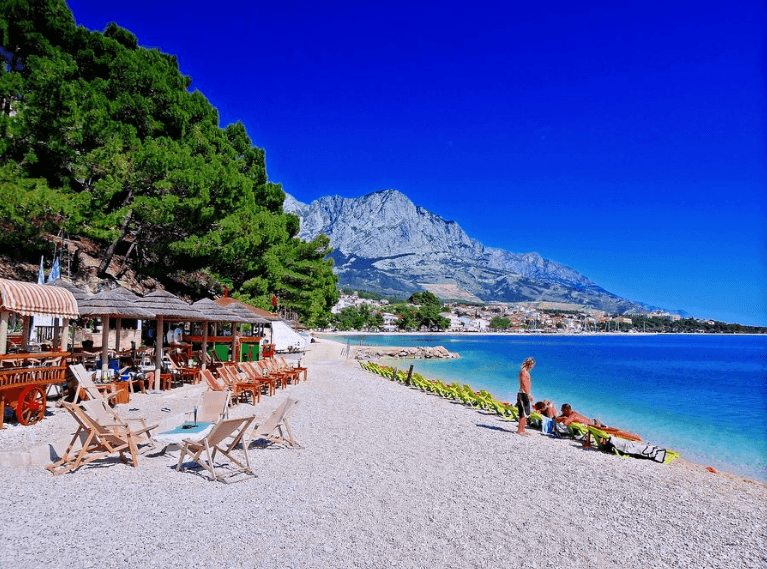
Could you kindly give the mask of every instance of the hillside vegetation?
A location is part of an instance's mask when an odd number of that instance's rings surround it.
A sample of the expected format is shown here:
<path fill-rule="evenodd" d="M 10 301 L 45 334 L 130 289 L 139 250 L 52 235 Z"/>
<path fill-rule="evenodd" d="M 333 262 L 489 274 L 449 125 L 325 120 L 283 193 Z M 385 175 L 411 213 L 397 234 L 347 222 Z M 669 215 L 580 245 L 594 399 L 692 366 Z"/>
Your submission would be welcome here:
<path fill-rule="evenodd" d="M 51 236 L 62 236 L 95 244 L 98 263 L 95 272 L 101 278 L 118 278 L 115 270 L 157 281 L 170 290 L 181 287 L 192 296 L 203 296 L 227 283 L 239 295 L 266 309 L 276 294 L 282 306 L 298 312 L 309 325 L 337 302 L 337 280 L 326 257 L 332 251 L 324 234 L 307 243 L 298 239 L 299 217 L 283 212 L 284 191 L 267 178 L 264 150 L 254 146 L 241 122 L 221 128 L 217 111 L 199 91 L 190 91 L 191 79 L 181 73 L 175 56 L 142 47 L 133 33 L 112 23 L 101 33 L 76 26 L 71 12 L 63 0 L 0 1 L 0 249 L 11 253 L 15 263 L 34 263 L 53 248 Z"/>

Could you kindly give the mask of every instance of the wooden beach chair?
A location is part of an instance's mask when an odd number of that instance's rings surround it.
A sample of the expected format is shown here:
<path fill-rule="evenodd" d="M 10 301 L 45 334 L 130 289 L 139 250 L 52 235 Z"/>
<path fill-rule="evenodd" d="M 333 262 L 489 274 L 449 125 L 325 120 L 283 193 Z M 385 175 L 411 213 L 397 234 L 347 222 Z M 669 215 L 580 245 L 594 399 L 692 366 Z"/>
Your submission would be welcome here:
<path fill-rule="evenodd" d="M 246 430 L 254 420 L 253 416 L 241 418 L 220 420 L 206 436 L 198 440 L 186 439 L 182 448 L 177 468 L 178 472 L 184 469 L 184 458 L 189 455 L 191 461 L 200 465 L 211 475 L 211 479 L 223 482 L 227 480 L 216 473 L 215 464 L 215 458 L 218 453 L 222 454 L 239 468 L 229 476 L 232 476 L 240 472 L 255 475 L 250 466 L 247 446 L 243 444 L 243 450 L 245 458 L 245 465 L 233 455 L 233 451 L 241 442 Z"/>
<path fill-rule="evenodd" d="M 102 398 L 81 401 L 80 406 L 97 421 L 102 424 L 131 429 L 139 442 L 141 444 L 147 443 L 153 448 L 155 445 L 151 432 L 153 429 L 157 428 L 158 424 L 149 426 L 143 418 L 137 417 L 124 418 Z M 134 422 L 138 425 L 132 428 L 129 422 Z"/>
<path fill-rule="evenodd" d="M 268 395 L 272 396 L 276 392 L 278 377 L 268 375 L 264 376 L 259 368 L 253 362 L 241 362 L 238 367 L 243 370 L 248 380 L 260 383 L 264 387 L 267 389 Z"/>
<path fill-rule="evenodd" d="M 232 397 L 247 401 L 249 398 L 252 405 L 260 402 L 261 386 L 260 382 L 249 381 L 245 379 L 240 378 L 236 369 L 233 365 L 225 365 L 218 369 L 220 379 L 224 381 L 232 392 Z"/>
<path fill-rule="evenodd" d="M 195 406 L 194 410 L 187 413 L 189 419 L 198 422 L 215 423 L 224 418 L 228 417 L 228 412 L 230 401 L 230 393 L 228 390 L 222 391 L 206 390 L 201 393 Z"/>
<path fill-rule="evenodd" d="M 216 391 L 229 391 L 229 388 L 225 382 L 221 378 L 214 376 L 210 369 L 201 370 L 201 376 L 206 382 L 211 390 Z"/>
<path fill-rule="evenodd" d="M 141 442 L 140 438 L 157 425 L 134 431 L 124 424 L 102 423 L 83 407 L 89 406 L 94 409 L 103 404 L 103 400 L 91 400 L 84 402 L 82 406 L 64 402 L 63 406 L 72 416 L 78 424 L 78 428 L 70 442 L 61 459 L 45 467 L 53 474 L 57 475 L 74 470 L 81 466 L 119 452 L 120 460 L 129 464 L 134 467 L 138 467 L 138 446 Z M 130 456 L 130 461 L 126 457 L 126 451 Z M 78 445 L 80 450 L 75 450 Z"/>
<path fill-rule="evenodd" d="M 298 383 L 298 372 L 290 370 L 281 369 L 273 359 L 266 359 L 264 360 L 260 360 L 256 362 L 259 368 L 268 375 L 279 378 L 283 388 L 289 383 Z"/>
<path fill-rule="evenodd" d="M 188 360 L 185 360 L 184 356 L 180 350 L 176 349 L 172 349 L 167 352 L 167 357 L 171 371 L 171 373 L 178 377 L 178 380 L 182 383 L 187 383 L 196 384 L 200 382 L 200 369 L 189 364 Z"/>
<path fill-rule="evenodd" d="M 112 399 L 119 395 L 117 392 L 110 391 L 112 385 L 96 385 L 92 378 L 93 372 L 88 372 L 85 368 L 83 364 L 70 364 L 69 369 L 76 379 L 77 387 L 73 402 L 76 405 L 84 393 L 88 399 L 106 399 L 110 405 L 114 405 Z"/>
<path fill-rule="evenodd" d="M 245 435 L 246 446 L 253 442 L 262 446 L 267 446 L 273 444 L 279 444 L 289 446 L 292 448 L 302 448 L 295 439 L 289 424 L 288 420 L 299 401 L 287 397 L 284 402 L 265 420 L 258 424 Z"/>

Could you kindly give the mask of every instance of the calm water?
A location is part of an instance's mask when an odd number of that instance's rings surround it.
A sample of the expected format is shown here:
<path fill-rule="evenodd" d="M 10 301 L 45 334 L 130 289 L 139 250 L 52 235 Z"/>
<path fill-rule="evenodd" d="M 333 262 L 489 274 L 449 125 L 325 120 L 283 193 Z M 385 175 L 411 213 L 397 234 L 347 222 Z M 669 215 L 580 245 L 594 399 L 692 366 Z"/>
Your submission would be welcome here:
<path fill-rule="evenodd" d="M 566 402 L 585 415 L 640 434 L 647 441 L 682 452 L 684 459 L 767 481 L 767 337 L 722 335 L 584 336 L 404 336 L 370 335 L 335 337 L 338 341 L 369 345 L 412 346 L 442 345 L 461 354 L 461 359 L 445 361 L 401 360 L 401 368 L 415 364 L 415 370 L 427 377 L 470 384 L 477 389 L 487 389 L 501 400 L 514 402 L 518 385 L 517 375 L 520 363 L 530 355 L 538 361 L 532 373 L 532 392 L 535 399 L 550 398 L 559 407 Z"/>

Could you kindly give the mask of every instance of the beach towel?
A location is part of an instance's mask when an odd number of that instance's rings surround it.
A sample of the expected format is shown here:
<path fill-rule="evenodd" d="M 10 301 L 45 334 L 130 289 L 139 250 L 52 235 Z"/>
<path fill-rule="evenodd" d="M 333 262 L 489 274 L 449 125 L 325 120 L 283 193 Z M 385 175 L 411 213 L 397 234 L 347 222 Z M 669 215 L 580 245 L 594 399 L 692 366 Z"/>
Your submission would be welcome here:
<path fill-rule="evenodd" d="M 562 423 L 557 422 L 552 420 L 553 425 L 552 426 L 552 434 L 556 437 L 571 437 L 571 433 L 567 426 Z"/>
<path fill-rule="evenodd" d="M 617 437 L 610 437 L 609 444 L 618 454 L 625 454 L 636 457 L 649 459 L 661 463 L 665 463 L 670 458 L 667 453 L 673 452 L 647 443 L 628 440 Z"/>

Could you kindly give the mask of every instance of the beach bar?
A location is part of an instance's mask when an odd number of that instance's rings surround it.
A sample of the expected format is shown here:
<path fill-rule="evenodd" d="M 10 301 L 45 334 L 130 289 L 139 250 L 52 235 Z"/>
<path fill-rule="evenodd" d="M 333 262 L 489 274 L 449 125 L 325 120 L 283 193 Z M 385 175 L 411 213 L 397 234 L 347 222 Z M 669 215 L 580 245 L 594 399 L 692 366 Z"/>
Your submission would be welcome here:
<path fill-rule="evenodd" d="M 29 345 L 30 317 L 35 316 L 49 316 L 63 319 L 63 328 L 67 329 L 70 319 L 79 318 L 77 301 L 70 291 L 65 288 L 47 286 L 4 279 L 0 279 L 0 429 L 3 425 L 6 405 L 15 410 L 17 420 L 24 425 L 36 423 L 45 416 L 47 385 L 64 382 L 68 355 L 67 334 L 62 335 L 58 327 L 52 346 Z M 23 317 L 23 330 L 19 344 L 10 346 L 8 329 L 11 315 Z"/>

